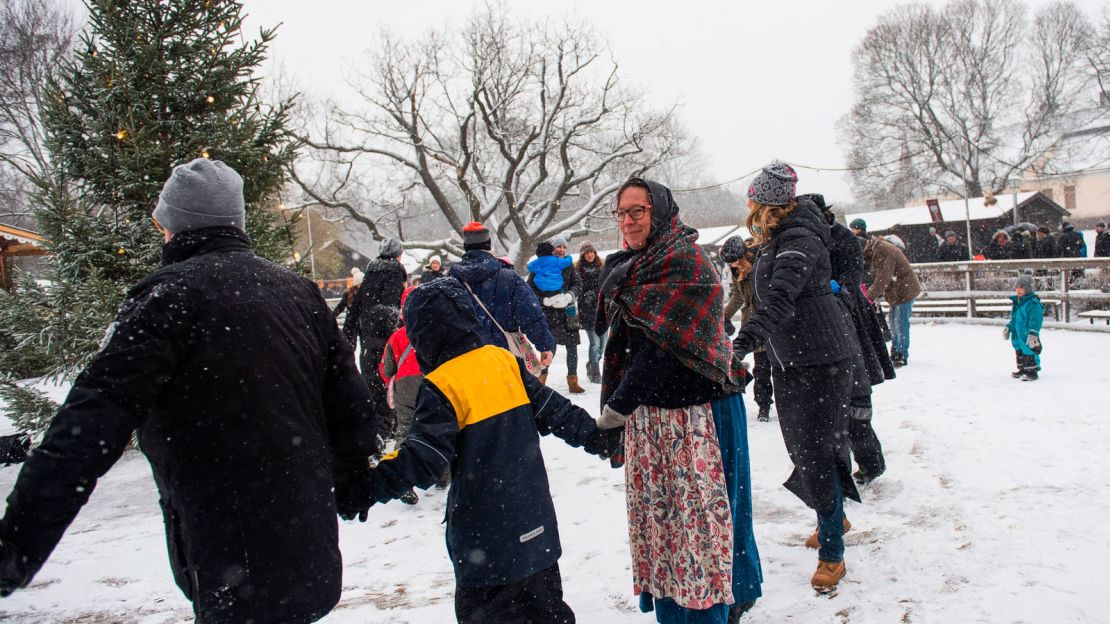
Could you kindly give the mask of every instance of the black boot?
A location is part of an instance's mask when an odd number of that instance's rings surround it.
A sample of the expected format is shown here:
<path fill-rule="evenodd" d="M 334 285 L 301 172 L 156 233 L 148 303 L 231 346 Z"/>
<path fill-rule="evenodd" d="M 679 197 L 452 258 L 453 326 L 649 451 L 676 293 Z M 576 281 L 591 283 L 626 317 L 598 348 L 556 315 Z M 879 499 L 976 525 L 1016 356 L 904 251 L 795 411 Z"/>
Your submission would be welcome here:
<path fill-rule="evenodd" d="M 729 608 L 728 624 L 738 624 L 742 616 L 753 608 L 755 600 L 744 603 L 736 604 Z"/>
<path fill-rule="evenodd" d="M 905 358 L 903 354 L 899 352 L 892 352 L 891 357 L 892 363 L 895 368 L 899 368 L 905 366 L 907 363 Z"/>
<path fill-rule="evenodd" d="M 769 422 L 769 406 L 760 406 L 757 417 L 758 422 Z"/>
<path fill-rule="evenodd" d="M 418 496 L 413 489 L 411 489 L 398 498 L 403 503 L 407 505 L 413 505 L 417 504 L 419 500 Z"/>
<path fill-rule="evenodd" d="M 587 378 L 589 382 L 597 384 L 601 383 L 601 379 L 599 365 L 597 362 L 587 362 L 586 368 L 587 372 Z"/>

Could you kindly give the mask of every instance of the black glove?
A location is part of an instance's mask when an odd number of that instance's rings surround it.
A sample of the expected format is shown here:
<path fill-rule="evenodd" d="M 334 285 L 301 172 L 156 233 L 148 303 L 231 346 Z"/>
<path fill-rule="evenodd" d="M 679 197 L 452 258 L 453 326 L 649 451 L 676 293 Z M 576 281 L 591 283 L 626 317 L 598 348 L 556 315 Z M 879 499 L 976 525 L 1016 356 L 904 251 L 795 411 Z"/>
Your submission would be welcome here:
<path fill-rule="evenodd" d="M 731 336 L 736 330 L 735 325 L 729 319 L 725 319 L 723 323 L 724 331 L 727 336 Z"/>
<path fill-rule="evenodd" d="M 6 597 L 16 590 L 25 587 L 31 580 L 38 567 L 33 565 L 15 546 L 8 542 L 0 539 L 0 597 Z"/>
<path fill-rule="evenodd" d="M 337 513 L 343 520 L 353 520 L 357 518 L 360 522 L 366 522 L 368 515 L 368 509 L 376 502 L 370 497 L 367 485 L 367 481 L 369 477 L 369 468 L 361 472 L 344 485 L 337 484 L 335 489 Z"/>
<path fill-rule="evenodd" d="M 733 349 L 734 355 L 737 359 L 741 359 L 756 349 L 755 339 L 749 334 L 742 332 L 733 340 Z"/>

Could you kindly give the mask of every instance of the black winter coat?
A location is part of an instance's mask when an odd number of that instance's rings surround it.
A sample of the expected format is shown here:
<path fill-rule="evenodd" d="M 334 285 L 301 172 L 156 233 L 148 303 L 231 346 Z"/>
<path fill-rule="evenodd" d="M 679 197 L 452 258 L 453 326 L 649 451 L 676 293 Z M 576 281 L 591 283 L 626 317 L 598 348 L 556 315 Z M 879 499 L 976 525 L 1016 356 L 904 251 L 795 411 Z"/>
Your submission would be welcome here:
<path fill-rule="evenodd" d="M 876 385 L 895 377 L 895 370 L 873 306 L 862 293 L 860 287 L 866 271 L 865 264 L 858 240 L 851 231 L 840 223 L 835 222 L 831 225 L 829 250 L 831 266 L 831 277 L 841 285 L 840 298 L 847 304 L 861 349 L 861 355 L 870 385 Z M 852 395 L 870 394 L 869 388 L 858 387 Z"/>
<path fill-rule="evenodd" d="M 965 245 L 958 241 L 953 245 L 946 242 L 941 245 L 938 255 L 938 262 L 946 262 L 965 261 L 970 260 L 968 249 Z"/>
<path fill-rule="evenodd" d="M 1110 257 L 1110 231 L 1105 230 L 1102 232 L 1097 234 L 1095 244 L 1094 257 Z"/>
<path fill-rule="evenodd" d="M 1057 246 L 1059 257 L 1064 258 L 1076 258 L 1085 257 L 1085 243 L 1081 234 L 1072 227 L 1069 227 L 1059 234 Z"/>
<path fill-rule="evenodd" d="M 344 326 L 344 332 L 351 344 L 355 345 L 355 339 L 359 339 L 359 366 L 373 396 L 375 412 L 393 415 L 387 399 L 387 389 L 377 370 L 388 339 L 400 324 L 399 307 L 407 276 L 402 265 L 394 259 L 378 258 L 369 263 L 365 271 L 362 284 L 348 311 Z"/>
<path fill-rule="evenodd" d="M 860 349 L 845 303 L 830 289 L 831 267 L 829 251 L 830 230 L 813 201 L 799 196 L 797 208 L 783 219 L 773 237 L 763 248 L 753 270 L 755 283 L 756 311 L 740 330 L 734 343 L 737 350 L 745 354 L 764 343 L 771 363 L 780 367 L 814 366 L 859 356 Z"/>
<path fill-rule="evenodd" d="M 581 294 L 578 304 L 578 311 L 581 321 L 581 327 L 593 329 L 596 323 L 596 315 L 600 286 L 600 277 L 604 264 L 600 257 L 595 255 L 595 263 L 586 263 L 580 258 L 574 265 L 580 281 Z"/>
<path fill-rule="evenodd" d="M 535 286 L 533 273 L 526 281 L 535 294 L 541 305 L 548 328 L 558 345 L 575 346 L 581 343 L 580 330 L 567 328 L 567 317 L 565 308 L 557 308 L 543 305 L 544 297 L 551 296 L 551 292 L 543 293 Z M 574 266 L 572 265 L 563 270 L 562 274 L 563 286 L 559 293 L 569 292 L 574 296 L 577 302 L 578 314 L 582 314 L 583 307 L 581 303 L 582 289 L 580 280 Z"/>
<path fill-rule="evenodd" d="M 137 428 L 141 450 L 150 461 L 165 520 L 170 564 L 177 584 L 194 605 L 197 623 L 309 622 L 325 615 L 338 601 L 341 589 L 341 566 L 333 485 L 348 479 L 373 449 L 377 417 L 370 411 L 368 391 L 316 285 L 254 255 L 242 231 L 221 227 L 179 233 L 163 248 L 163 266 L 133 287 L 106 335 L 103 348 L 76 381 L 40 445 L 22 469 L 0 526 L 0 537 L 41 566 L 102 477 L 122 453 Z"/>
<path fill-rule="evenodd" d="M 1049 235 L 1041 239 L 1033 241 L 1032 257 L 1040 259 L 1054 258 L 1058 257 L 1056 242 L 1055 238 Z"/>

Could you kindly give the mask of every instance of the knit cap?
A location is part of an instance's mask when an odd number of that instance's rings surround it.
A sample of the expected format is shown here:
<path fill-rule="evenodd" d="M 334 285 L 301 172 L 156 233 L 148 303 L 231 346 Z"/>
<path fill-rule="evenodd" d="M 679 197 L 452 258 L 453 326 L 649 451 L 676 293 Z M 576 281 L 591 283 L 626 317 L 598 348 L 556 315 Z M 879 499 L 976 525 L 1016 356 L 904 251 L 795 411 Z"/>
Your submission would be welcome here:
<path fill-rule="evenodd" d="M 742 237 L 738 236 L 732 236 L 725 241 L 720 251 L 720 258 L 725 262 L 730 264 L 743 258 L 747 251 Z"/>
<path fill-rule="evenodd" d="M 221 161 L 199 158 L 175 167 L 160 193 L 158 202 L 152 216 L 168 231 L 175 234 L 186 231 L 219 226 L 230 226 L 245 231 L 245 210 L 243 194 L 243 181 L 240 175 Z"/>
<path fill-rule="evenodd" d="M 492 246 L 490 232 L 484 225 L 476 221 L 472 221 L 463 228 L 463 241 L 465 250 L 478 249 L 490 250 Z"/>
<path fill-rule="evenodd" d="M 581 243 L 579 250 L 580 254 L 584 254 L 588 252 L 592 252 L 597 253 L 596 249 L 590 240 L 586 240 Z"/>
<path fill-rule="evenodd" d="M 775 161 L 763 168 L 748 190 L 748 197 L 758 203 L 770 206 L 788 206 L 795 197 L 798 177 L 794 169 L 786 163 L 779 161 Z"/>
<path fill-rule="evenodd" d="M 949 230 L 945 232 L 945 238 L 952 237 L 957 237 L 956 233 L 951 230 Z"/>
<path fill-rule="evenodd" d="M 566 238 L 560 235 L 557 235 L 548 240 L 553 247 L 567 246 L 567 242 Z"/>
<path fill-rule="evenodd" d="M 858 229 L 867 232 L 867 226 L 866 221 L 860 218 L 856 218 L 851 221 L 849 225 L 850 229 Z"/>
<path fill-rule="evenodd" d="M 397 258 L 402 254 L 403 248 L 400 242 L 396 239 L 387 237 L 381 243 L 379 247 L 379 258 Z"/>
<path fill-rule="evenodd" d="M 1026 270 L 1021 276 L 1019 276 L 1014 285 L 1014 289 L 1021 287 L 1027 295 L 1034 292 L 1034 287 L 1033 276 L 1031 271 Z"/>

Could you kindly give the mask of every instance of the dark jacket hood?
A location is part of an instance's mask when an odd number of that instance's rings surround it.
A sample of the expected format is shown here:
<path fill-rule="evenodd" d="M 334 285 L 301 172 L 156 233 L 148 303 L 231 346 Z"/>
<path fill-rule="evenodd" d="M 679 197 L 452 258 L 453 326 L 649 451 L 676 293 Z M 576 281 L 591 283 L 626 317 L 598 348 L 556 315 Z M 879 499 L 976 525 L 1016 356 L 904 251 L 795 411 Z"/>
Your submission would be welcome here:
<path fill-rule="evenodd" d="M 468 250 L 462 257 L 461 261 L 452 265 L 450 272 L 451 276 L 457 276 L 464 281 L 471 284 L 476 284 L 492 277 L 501 269 L 511 266 L 492 255 L 489 251 L 481 250 Z"/>
<path fill-rule="evenodd" d="M 412 290 L 406 298 L 403 310 L 403 317 L 409 339 L 415 351 L 421 369 L 425 374 L 454 358 L 484 345 L 482 329 L 475 312 L 470 294 L 458 280 L 452 277 L 446 277 L 419 286 Z"/>
<path fill-rule="evenodd" d="M 827 247 L 830 239 L 830 227 L 817 205 L 806 195 L 797 196 L 797 207 L 780 222 L 777 234 L 785 233 L 788 229 L 798 227 L 807 229 L 815 233 Z"/>

